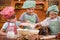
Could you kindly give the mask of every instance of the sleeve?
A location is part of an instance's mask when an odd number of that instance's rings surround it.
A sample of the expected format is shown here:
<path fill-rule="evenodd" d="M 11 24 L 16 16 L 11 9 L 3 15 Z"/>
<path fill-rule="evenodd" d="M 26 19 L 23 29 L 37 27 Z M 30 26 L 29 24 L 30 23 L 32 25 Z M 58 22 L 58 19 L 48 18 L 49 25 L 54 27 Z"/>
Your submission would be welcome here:
<path fill-rule="evenodd" d="M 60 16 L 58 16 L 59 20 L 60 23 Z"/>
<path fill-rule="evenodd" d="M 4 25 L 2 27 L 2 29 L 6 30 L 8 26 L 8 22 L 4 23 Z"/>
<path fill-rule="evenodd" d="M 35 13 L 36 19 L 36 23 L 39 23 L 39 19 L 37 15 Z"/>
<path fill-rule="evenodd" d="M 17 27 L 20 26 L 21 22 L 19 21 L 16 22 Z"/>
<path fill-rule="evenodd" d="M 49 24 L 47 20 L 49 20 L 47 18 L 39 24 L 43 25 L 41 26 L 48 26 Z"/>
<path fill-rule="evenodd" d="M 24 21 L 24 19 L 25 13 L 23 13 L 19 18 L 20 21 Z"/>

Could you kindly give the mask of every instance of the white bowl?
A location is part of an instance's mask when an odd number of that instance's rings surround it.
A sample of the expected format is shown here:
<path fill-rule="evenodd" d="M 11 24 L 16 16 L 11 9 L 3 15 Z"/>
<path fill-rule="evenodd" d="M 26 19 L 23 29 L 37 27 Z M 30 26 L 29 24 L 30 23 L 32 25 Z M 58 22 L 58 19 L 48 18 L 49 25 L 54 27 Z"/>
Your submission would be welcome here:
<path fill-rule="evenodd" d="M 20 35 L 21 32 L 28 32 L 32 34 L 38 34 L 39 32 L 39 30 L 27 29 L 17 29 L 17 31 Z"/>
<path fill-rule="evenodd" d="M 30 33 L 34 34 L 38 34 L 39 32 L 39 30 L 29 30 Z"/>

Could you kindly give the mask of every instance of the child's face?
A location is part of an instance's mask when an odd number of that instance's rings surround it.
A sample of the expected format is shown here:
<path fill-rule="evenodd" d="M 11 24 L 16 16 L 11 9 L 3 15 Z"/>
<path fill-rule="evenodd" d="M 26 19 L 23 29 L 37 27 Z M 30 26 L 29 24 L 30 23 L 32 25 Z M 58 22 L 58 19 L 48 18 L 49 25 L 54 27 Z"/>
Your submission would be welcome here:
<path fill-rule="evenodd" d="M 50 13 L 49 11 L 49 16 L 52 18 L 56 18 L 58 14 L 57 14 L 52 11 Z"/>
<path fill-rule="evenodd" d="M 16 18 L 12 19 L 10 19 L 10 22 L 16 22 Z"/>
<path fill-rule="evenodd" d="M 28 13 L 33 13 L 34 12 L 34 8 L 30 8 L 26 9 Z"/>

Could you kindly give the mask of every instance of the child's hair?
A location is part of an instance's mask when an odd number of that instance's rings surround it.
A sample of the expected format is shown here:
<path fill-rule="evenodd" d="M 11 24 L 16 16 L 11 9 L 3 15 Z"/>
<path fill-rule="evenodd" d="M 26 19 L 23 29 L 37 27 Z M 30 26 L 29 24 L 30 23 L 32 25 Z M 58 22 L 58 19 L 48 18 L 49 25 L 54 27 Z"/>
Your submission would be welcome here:
<path fill-rule="evenodd" d="M 8 19 L 14 19 L 15 17 L 15 15 L 13 15 Z"/>

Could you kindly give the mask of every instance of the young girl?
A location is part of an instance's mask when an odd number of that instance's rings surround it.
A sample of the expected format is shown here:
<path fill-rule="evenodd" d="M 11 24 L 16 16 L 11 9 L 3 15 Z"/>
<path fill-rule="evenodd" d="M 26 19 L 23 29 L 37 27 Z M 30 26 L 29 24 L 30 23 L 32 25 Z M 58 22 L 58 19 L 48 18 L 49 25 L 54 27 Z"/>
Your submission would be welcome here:
<path fill-rule="evenodd" d="M 18 27 L 20 24 L 21 23 L 17 21 L 14 14 L 16 14 L 14 12 L 14 8 L 12 7 L 7 7 L 1 11 L 1 15 L 3 15 L 3 17 L 7 19 L 7 22 L 5 22 L 0 31 L 0 34 L 5 35 L 7 35 L 8 32 L 13 31 L 15 35 L 16 33 L 17 35 L 17 28 L 20 28 Z"/>
<path fill-rule="evenodd" d="M 22 22 L 28 22 L 28 23 L 34 24 L 40 22 L 38 21 L 38 16 L 36 15 L 36 13 L 34 13 L 34 10 L 36 5 L 36 2 L 35 1 L 25 1 L 22 8 L 26 9 L 26 12 L 23 13 L 19 19 Z M 31 29 L 30 27 L 24 27 L 24 29 L 27 28 L 27 29 Z M 34 29 L 32 28 L 32 29 Z"/>
<path fill-rule="evenodd" d="M 57 6 L 55 5 L 53 5 L 49 7 L 47 11 L 47 14 L 50 16 L 48 17 L 43 21 L 41 23 L 37 23 L 43 26 L 48 26 L 50 30 L 50 34 L 54 35 L 60 32 L 60 17 L 58 15 L 59 11 Z"/>

